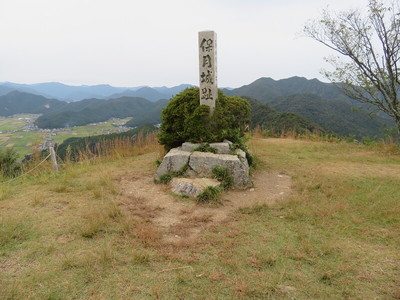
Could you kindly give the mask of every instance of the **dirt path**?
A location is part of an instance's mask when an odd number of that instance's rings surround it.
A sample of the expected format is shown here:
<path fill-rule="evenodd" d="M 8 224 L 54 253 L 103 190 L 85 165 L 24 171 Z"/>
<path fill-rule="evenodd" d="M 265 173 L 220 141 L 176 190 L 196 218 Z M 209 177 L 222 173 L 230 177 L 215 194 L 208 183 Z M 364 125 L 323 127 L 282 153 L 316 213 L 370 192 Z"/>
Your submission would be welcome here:
<path fill-rule="evenodd" d="M 180 242 L 182 238 L 187 239 L 195 238 L 204 230 L 227 219 L 231 213 L 242 207 L 248 207 L 265 204 L 270 205 L 282 200 L 290 194 L 292 182 L 289 176 L 280 174 L 277 172 L 260 172 L 253 177 L 254 187 L 245 191 L 235 190 L 225 192 L 222 197 L 222 205 L 214 206 L 197 204 L 191 199 L 186 199 L 175 196 L 170 191 L 168 186 L 158 184 L 154 184 L 151 176 L 127 176 L 122 178 L 120 182 L 122 189 L 122 202 L 131 215 L 140 222 L 151 223 L 162 235 L 162 241 L 175 243 Z"/>

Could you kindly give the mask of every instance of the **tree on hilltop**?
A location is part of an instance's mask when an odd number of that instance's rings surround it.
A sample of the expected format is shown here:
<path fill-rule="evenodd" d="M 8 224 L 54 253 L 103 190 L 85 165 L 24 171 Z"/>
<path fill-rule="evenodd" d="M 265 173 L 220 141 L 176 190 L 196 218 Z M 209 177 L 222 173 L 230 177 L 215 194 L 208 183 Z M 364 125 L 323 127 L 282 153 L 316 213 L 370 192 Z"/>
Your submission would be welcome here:
<path fill-rule="evenodd" d="M 332 49 L 341 55 L 324 59 L 334 66 L 334 70 L 322 72 L 325 76 L 348 96 L 360 102 L 370 104 L 378 110 L 382 111 L 391 117 L 396 123 L 399 134 L 400 134 L 400 37 L 400 9 L 399 0 L 394 0 L 390 3 L 377 0 L 369 0 L 367 13 L 363 14 L 361 10 L 351 10 L 335 13 L 324 9 L 320 19 L 311 20 L 304 28 L 304 34 Z"/>

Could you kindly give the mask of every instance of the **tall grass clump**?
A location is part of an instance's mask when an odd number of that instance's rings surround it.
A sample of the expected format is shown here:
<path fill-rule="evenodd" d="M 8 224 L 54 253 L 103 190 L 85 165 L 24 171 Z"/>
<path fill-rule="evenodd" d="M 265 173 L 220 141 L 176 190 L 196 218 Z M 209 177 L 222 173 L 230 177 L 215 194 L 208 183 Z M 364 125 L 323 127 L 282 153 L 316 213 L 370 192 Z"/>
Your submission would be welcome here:
<path fill-rule="evenodd" d="M 21 165 L 18 161 L 18 153 L 12 148 L 8 148 L 4 149 L 0 149 L 0 175 L 7 178 L 11 178 L 15 177 L 19 175 L 21 171 Z"/>
<path fill-rule="evenodd" d="M 229 172 L 228 168 L 224 168 L 220 166 L 215 166 L 212 170 L 213 177 L 217 179 L 217 180 L 221 182 L 221 187 L 225 190 L 227 190 L 233 187 L 233 178 Z"/>
<path fill-rule="evenodd" d="M 12 216 L 7 217 L 0 217 L 0 249 L 10 245 L 20 243 L 28 239 L 32 236 L 33 232 L 30 222 L 24 218 L 19 218 Z"/>
<path fill-rule="evenodd" d="M 221 187 L 207 186 L 196 198 L 198 202 L 204 203 L 219 202 L 221 194 L 223 190 Z"/>
<path fill-rule="evenodd" d="M 87 137 L 83 138 L 71 138 L 66 140 L 56 148 L 57 155 L 65 162 L 76 161 L 84 161 L 96 159 L 103 157 L 112 158 L 119 158 L 146 153 L 147 152 L 158 148 L 158 144 L 155 131 L 157 130 L 153 125 L 144 125 L 139 128 L 122 133 Z"/>

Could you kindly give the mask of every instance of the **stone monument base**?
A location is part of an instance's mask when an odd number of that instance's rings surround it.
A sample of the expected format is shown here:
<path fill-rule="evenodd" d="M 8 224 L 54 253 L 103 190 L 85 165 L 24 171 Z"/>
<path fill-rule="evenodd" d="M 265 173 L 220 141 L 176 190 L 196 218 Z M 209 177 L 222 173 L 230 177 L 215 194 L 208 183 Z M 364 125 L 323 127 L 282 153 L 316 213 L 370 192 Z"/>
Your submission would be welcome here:
<path fill-rule="evenodd" d="M 251 182 L 249 178 L 249 167 L 245 151 L 238 149 L 233 149 L 231 141 L 225 141 L 221 143 L 211 143 L 208 148 L 216 152 L 201 152 L 196 150 L 202 149 L 202 144 L 187 143 L 183 143 L 181 147 L 171 149 L 165 156 L 154 177 L 158 180 L 163 174 L 179 175 L 180 177 L 197 178 L 212 177 L 212 171 L 215 166 L 219 166 L 228 170 L 228 172 L 233 179 L 233 184 L 234 188 L 244 189 L 251 186 Z M 196 188 L 196 192 L 200 189 Z M 189 193 L 184 193 L 188 195 Z"/>

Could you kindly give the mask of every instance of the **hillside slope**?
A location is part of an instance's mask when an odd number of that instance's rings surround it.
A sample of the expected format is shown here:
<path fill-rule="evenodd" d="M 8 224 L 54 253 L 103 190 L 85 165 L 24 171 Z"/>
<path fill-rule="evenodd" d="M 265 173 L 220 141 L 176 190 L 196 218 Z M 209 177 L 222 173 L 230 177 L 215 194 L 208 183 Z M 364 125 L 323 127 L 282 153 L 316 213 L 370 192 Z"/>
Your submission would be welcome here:
<path fill-rule="evenodd" d="M 344 136 L 351 135 L 355 135 L 359 137 L 366 136 L 380 136 L 385 125 L 389 126 L 391 122 L 378 116 L 371 118 L 366 111 L 356 111 L 344 100 L 340 100 L 330 101 L 316 95 L 308 94 L 297 94 L 289 96 L 278 97 L 268 103 L 269 105 L 277 110 L 295 113 L 326 128 L 328 128 L 332 131 Z"/>
<path fill-rule="evenodd" d="M 64 106 L 65 102 L 53 99 L 48 99 L 42 96 L 17 91 L 13 91 L 5 95 L 0 96 L 0 116 L 8 116 L 20 113 L 34 113 L 32 114 L 48 113 L 56 110 Z"/>
<path fill-rule="evenodd" d="M 161 113 L 164 108 L 168 105 L 168 100 L 160 100 L 156 102 L 155 101 L 153 108 L 152 108 L 145 114 L 141 116 L 138 116 L 132 119 L 125 124 L 127 126 L 132 128 L 138 126 L 148 123 L 149 124 L 153 124 L 153 125 L 161 123 Z"/>
<path fill-rule="evenodd" d="M 286 79 L 278 80 L 277 81 L 270 78 L 261 78 L 245 86 L 225 92 L 230 95 L 245 96 L 251 97 L 271 106 L 279 111 L 292 112 L 299 114 L 313 122 L 321 125 L 330 130 L 342 135 L 373 136 L 377 135 L 382 137 L 382 131 L 388 126 L 394 126 L 394 122 L 389 117 L 382 113 L 371 119 L 369 106 L 350 99 L 334 86 L 328 83 L 323 83 L 316 79 L 309 80 L 305 78 L 296 77 Z"/>
<path fill-rule="evenodd" d="M 68 107 L 64 108 L 60 111 L 46 114 L 38 118 L 35 123 L 40 128 L 59 128 L 84 125 L 107 120 L 113 117 L 118 118 L 134 117 L 141 116 L 147 113 L 154 105 L 153 103 L 143 98 L 125 97 L 109 100 L 88 100 L 88 103 L 72 104 L 73 109 L 68 111 Z"/>
<path fill-rule="evenodd" d="M 261 126 L 263 130 L 264 129 L 268 130 L 275 135 L 280 135 L 286 132 L 295 132 L 301 134 L 308 132 L 318 132 L 322 134 L 329 132 L 320 125 L 311 121 L 305 117 L 302 117 L 301 115 L 291 112 L 281 112 L 274 109 L 269 106 L 251 98 L 245 97 L 246 100 L 250 103 L 251 107 L 251 125 L 253 129 L 257 126 Z"/>

